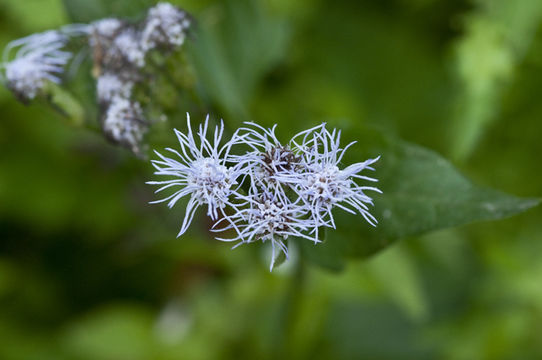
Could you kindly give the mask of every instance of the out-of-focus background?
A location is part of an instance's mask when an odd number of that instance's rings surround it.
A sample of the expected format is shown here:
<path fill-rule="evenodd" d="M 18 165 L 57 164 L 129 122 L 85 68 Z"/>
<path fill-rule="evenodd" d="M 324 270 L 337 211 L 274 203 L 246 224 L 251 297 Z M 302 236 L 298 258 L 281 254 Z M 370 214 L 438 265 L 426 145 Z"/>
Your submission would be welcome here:
<path fill-rule="evenodd" d="M 146 182 L 152 178 L 151 165 L 108 143 L 95 131 L 75 127 L 43 102 L 23 107 L 5 88 L 0 89 L 0 360 L 79 359 L 83 360 L 182 359 L 272 359 L 281 357 L 300 359 L 542 359 L 542 210 L 538 208 L 506 220 L 465 226 L 405 240 L 364 261 L 351 261 L 341 273 L 307 265 L 302 273 L 295 269 L 296 257 L 270 274 L 268 248 L 259 244 L 232 249 L 208 236 L 206 218 L 199 218 L 184 237 L 175 239 L 184 212 L 181 206 L 169 211 L 163 206 L 146 204 L 155 198 Z M 335 1 L 313 0 L 211 1 L 180 0 L 172 2 L 191 12 L 198 21 L 198 30 L 187 46 L 188 79 L 191 91 L 166 85 L 159 100 L 169 107 L 170 126 L 182 126 L 187 109 L 198 120 L 208 111 L 235 127 L 248 118 L 268 126 L 277 123 L 284 138 L 322 120 L 347 129 L 369 124 L 439 152 L 475 182 L 519 196 L 541 196 L 542 105 L 542 3 L 538 0 L 423 0 Z M 106 16 L 138 17 L 154 2 L 142 0 L 0 0 L 0 45 L 38 31 Z"/>

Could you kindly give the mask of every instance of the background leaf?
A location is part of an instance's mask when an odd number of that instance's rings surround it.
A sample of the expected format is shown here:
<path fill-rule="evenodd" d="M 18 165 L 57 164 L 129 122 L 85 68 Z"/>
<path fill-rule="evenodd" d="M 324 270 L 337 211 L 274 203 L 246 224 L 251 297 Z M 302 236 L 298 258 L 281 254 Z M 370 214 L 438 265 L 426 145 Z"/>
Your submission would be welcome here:
<path fill-rule="evenodd" d="M 372 212 L 380 222 L 375 229 L 361 219 L 336 210 L 337 230 L 328 232 L 328 240 L 320 246 L 303 248 L 319 254 L 311 254 L 309 258 L 329 267 L 329 261 L 325 259 L 326 255 L 338 253 L 346 257 L 366 257 L 390 245 L 400 239 L 425 233 L 431 231 L 467 224 L 477 221 L 501 219 L 524 211 L 538 204 L 539 199 L 524 199 L 475 185 L 456 170 L 449 162 L 433 151 L 392 137 L 388 137 L 377 131 L 366 131 L 360 143 L 367 152 L 382 155 L 381 160 L 375 164 L 378 187 L 384 194 L 374 194 L 375 206 Z"/>

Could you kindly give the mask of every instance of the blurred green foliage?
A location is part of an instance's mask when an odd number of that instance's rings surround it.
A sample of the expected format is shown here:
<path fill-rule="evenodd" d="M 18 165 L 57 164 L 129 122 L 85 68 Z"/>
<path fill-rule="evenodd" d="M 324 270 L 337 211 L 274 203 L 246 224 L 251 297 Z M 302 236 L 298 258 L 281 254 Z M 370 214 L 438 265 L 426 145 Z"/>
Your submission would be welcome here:
<path fill-rule="evenodd" d="M 501 95 L 510 81 L 517 66 L 522 60 L 532 41 L 542 17 L 542 2 L 536 0 L 516 1 L 491 1 L 481 0 L 476 2 L 477 8 L 469 13 L 464 20 L 465 33 L 456 44 L 456 63 L 459 80 L 462 88 L 457 98 L 457 112 L 452 122 L 454 134 L 453 143 L 453 155 L 460 159 L 464 158 L 472 152 L 477 140 L 489 122 L 496 118 L 495 113 L 500 110 L 499 102 Z"/>
<path fill-rule="evenodd" d="M 58 92 L 57 106 L 72 109 L 68 117 L 43 103 L 21 106 L 2 88 L 0 93 L 0 359 L 268 359 L 282 357 L 300 359 L 541 359 L 542 290 L 541 277 L 542 232 L 539 208 L 504 221 L 464 226 L 423 235 L 426 231 L 511 215 L 536 203 L 474 185 L 481 184 L 526 198 L 542 194 L 542 174 L 539 163 L 542 104 L 542 31 L 540 2 L 533 0 L 504 1 L 387 0 L 383 1 L 261 0 L 200 1 L 179 0 L 173 2 L 193 13 L 199 22 L 186 59 L 177 56 L 166 62 L 167 73 L 156 79 L 157 101 L 170 120 L 154 129 L 150 139 L 157 147 L 174 141 L 168 134 L 171 125 L 181 128 L 186 110 L 197 120 L 209 112 L 224 119 L 231 130 L 247 119 L 266 125 L 279 124 L 279 133 L 285 137 L 323 120 L 344 130 L 345 140 L 359 140 L 349 155 L 351 161 L 384 154 L 375 174 L 384 192 L 374 207 L 382 226 L 372 230 L 359 219 L 345 216 L 337 232 L 329 232 L 325 245 L 292 248 L 292 260 L 269 274 L 267 248 L 258 243 L 233 250 L 209 237 L 207 220 L 199 218 L 186 236 L 175 238 L 183 210 L 146 205 L 154 196 L 144 182 L 151 177 L 151 166 L 103 140 L 98 133 L 72 126 L 84 108 L 91 119 L 92 87 L 88 74 L 69 86 L 84 96 L 80 104 Z M 15 38 L 75 21 L 82 22 L 105 16 L 139 17 L 153 1 L 0 0 L 0 46 Z M 401 237 L 410 238 L 363 262 L 347 260 L 354 255 L 367 255 Z M 302 259 L 342 272 L 306 265 Z M 462 160 L 456 171 L 446 159 Z"/>

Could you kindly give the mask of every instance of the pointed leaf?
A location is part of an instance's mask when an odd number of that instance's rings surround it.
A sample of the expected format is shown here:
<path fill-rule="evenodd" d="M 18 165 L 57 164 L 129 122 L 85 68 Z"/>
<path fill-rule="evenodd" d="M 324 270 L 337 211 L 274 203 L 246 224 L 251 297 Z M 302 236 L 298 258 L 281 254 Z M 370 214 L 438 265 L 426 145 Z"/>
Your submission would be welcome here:
<path fill-rule="evenodd" d="M 372 212 L 379 221 L 378 226 L 373 228 L 359 216 L 351 215 L 339 210 L 335 212 L 337 229 L 328 231 L 327 242 L 310 248 L 311 254 L 306 256 L 309 260 L 329 268 L 328 261 L 318 261 L 334 254 L 340 257 L 367 257 L 403 238 L 426 233 L 431 231 L 458 226 L 478 221 L 495 220 L 511 216 L 538 205 L 539 199 L 520 198 L 494 190 L 475 185 L 462 175 L 446 160 L 436 153 L 428 149 L 396 139 L 389 138 L 376 131 L 364 131 L 364 139 L 355 146 L 371 150 L 366 152 L 372 155 L 382 155 L 381 160 L 375 165 L 376 172 L 371 175 L 379 179 L 378 186 L 384 193 L 374 195 L 375 205 Z"/>

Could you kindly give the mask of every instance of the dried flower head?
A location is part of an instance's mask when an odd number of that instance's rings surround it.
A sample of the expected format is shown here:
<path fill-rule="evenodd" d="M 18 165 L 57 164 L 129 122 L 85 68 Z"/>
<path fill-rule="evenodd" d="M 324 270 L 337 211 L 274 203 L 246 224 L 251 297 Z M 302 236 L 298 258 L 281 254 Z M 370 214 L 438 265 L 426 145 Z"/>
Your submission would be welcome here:
<path fill-rule="evenodd" d="M 188 30 L 192 21 L 187 13 L 169 3 L 162 2 L 149 9 L 147 17 L 141 35 L 141 47 L 147 51 L 159 47 L 178 47 L 183 44 Z"/>
<path fill-rule="evenodd" d="M 105 135 L 114 142 L 122 145 L 132 150 L 136 155 L 142 155 L 141 143 L 144 136 L 148 129 L 148 125 L 143 116 L 143 112 L 139 103 L 120 97 L 114 97 L 106 111 L 102 121 L 102 128 Z"/>
<path fill-rule="evenodd" d="M 115 18 L 105 18 L 94 22 L 89 25 L 88 36 L 88 42 L 92 51 L 94 67 L 93 70 L 93 75 L 97 78 L 102 75 L 103 72 L 112 72 L 117 73 L 124 68 L 122 54 L 114 44 L 115 39 L 126 26 L 124 22 Z"/>
<path fill-rule="evenodd" d="M 110 41 L 114 39 L 119 32 L 125 25 L 123 21 L 119 19 L 115 18 L 104 18 L 91 23 L 89 31 L 91 36 L 89 38 L 90 45 L 93 46 L 99 41 L 108 40 Z"/>
<path fill-rule="evenodd" d="M 118 76 L 114 74 L 110 73 L 106 73 L 98 77 L 96 86 L 97 96 L 100 103 L 108 103 L 112 102 L 114 98 L 118 97 L 128 99 L 131 97 L 132 89 L 134 85 L 133 81 L 129 80 L 125 80 Z"/>
<path fill-rule="evenodd" d="M 140 40 L 140 33 L 132 27 L 127 27 L 120 32 L 115 38 L 113 42 L 113 46 L 110 50 L 114 52 L 118 52 L 122 57 L 126 63 L 133 65 L 140 68 L 145 65 L 145 61 L 146 51 L 141 47 Z"/>
<path fill-rule="evenodd" d="M 103 129 L 106 137 L 131 149 L 139 151 L 135 154 L 142 154 L 138 145 L 145 131 L 150 126 L 150 122 L 145 119 L 144 114 L 136 100 L 148 101 L 146 97 L 136 99 L 137 89 L 144 79 L 151 77 L 153 68 L 146 63 L 150 61 L 148 55 L 149 51 L 169 49 L 183 45 L 187 29 L 190 25 L 190 19 L 187 13 L 168 3 L 160 3 L 149 9 L 146 19 L 140 22 L 129 22 L 114 18 L 108 18 L 97 21 L 89 25 L 87 31 L 94 61 L 93 74 L 97 81 L 97 96 L 100 107 Z M 134 122 L 118 121 L 127 118 L 117 116 L 120 109 L 125 113 L 129 108 L 125 104 L 132 104 L 131 114 L 137 114 L 138 121 Z M 118 125 L 127 125 L 128 132 L 121 132 L 127 136 L 119 136 Z M 112 127 L 115 131 L 110 131 L 110 123 L 116 125 Z M 138 104 L 135 108 L 133 104 Z"/>
<path fill-rule="evenodd" d="M 130 149 L 137 155 L 141 155 L 141 142 L 151 123 L 146 117 L 143 109 L 156 109 L 148 105 L 152 96 L 152 87 L 142 86 L 144 80 L 152 79 L 163 58 L 159 56 L 149 56 L 149 52 L 169 54 L 183 44 L 193 20 L 188 13 L 168 3 L 163 2 L 150 7 L 144 20 L 132 21 L 113 18 L 104 18 L 88 24 L 71 24 L 56 30 L 36 34 L 10 42 L 4 51 L 0 69 L 0 79 L 15 95 L 18 99 L 26 103 L 45 91 L 48 82 L 60 83 L 62 78 L 67 78 L 76 71 L 88 53 L 84 46 L 74 58 L 65 48 L 72 37 L 81 36 L 86 42 L 70 42 L 72 48 L 86 44 L 90 48 L 93 62 L 92 74 L 96 81 L 96 96 L 99 107 L 99 119 L 104 134 L 107 139 Z M 70 67 L 68 74 L 63 77 L 64 69 L 69 63 Z"/>

